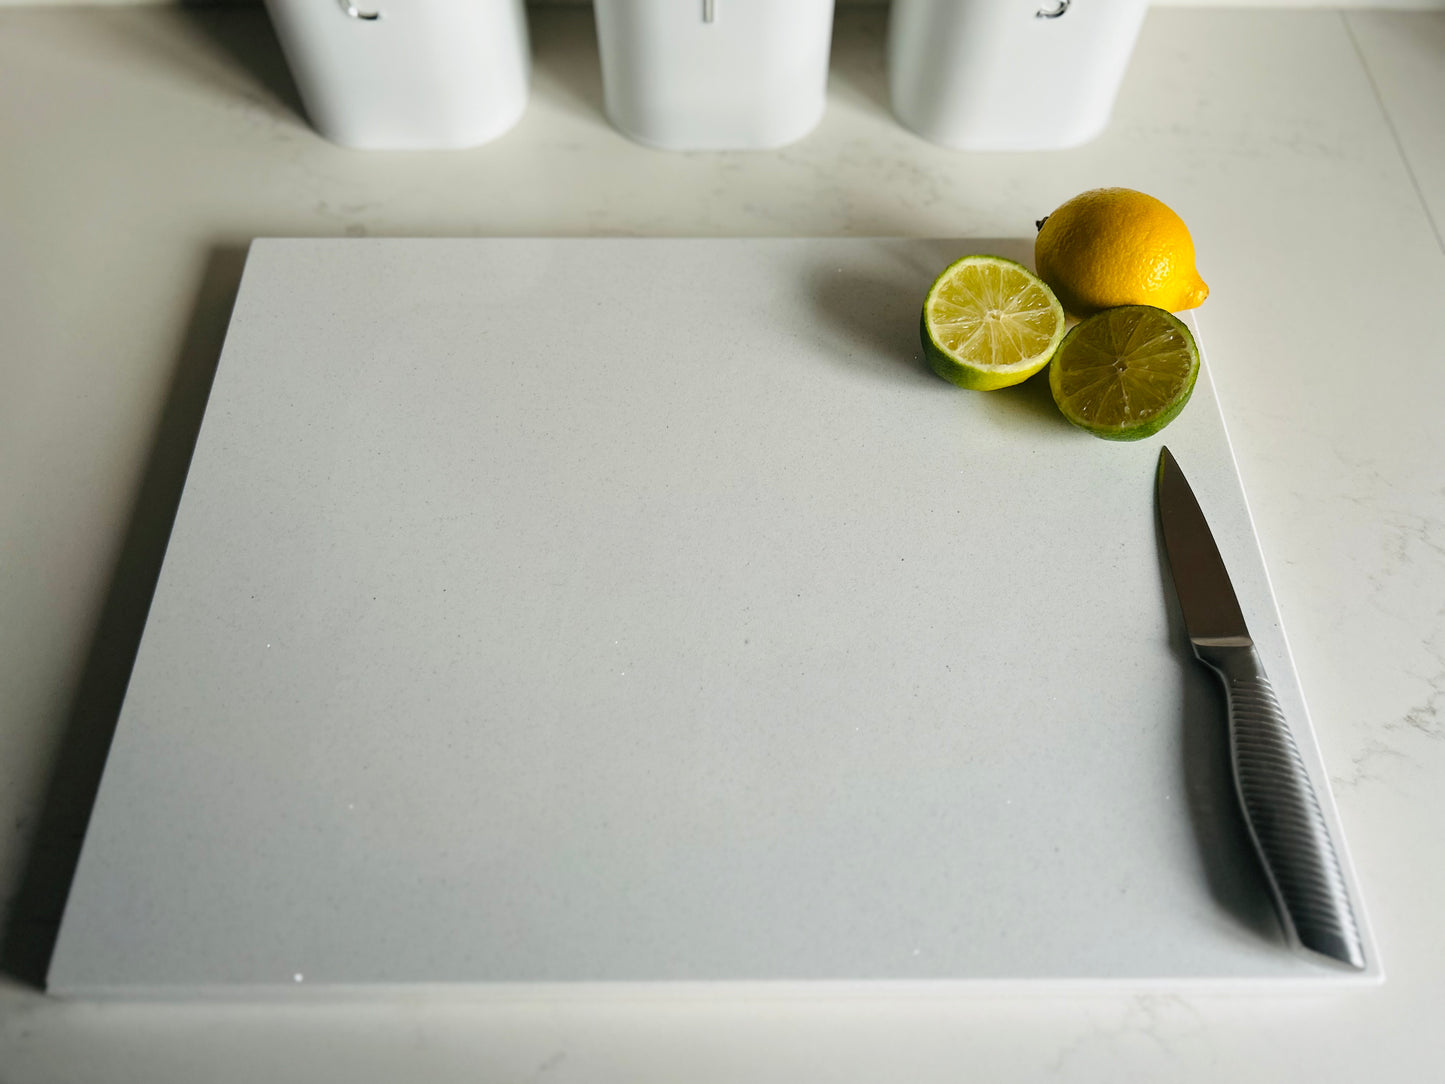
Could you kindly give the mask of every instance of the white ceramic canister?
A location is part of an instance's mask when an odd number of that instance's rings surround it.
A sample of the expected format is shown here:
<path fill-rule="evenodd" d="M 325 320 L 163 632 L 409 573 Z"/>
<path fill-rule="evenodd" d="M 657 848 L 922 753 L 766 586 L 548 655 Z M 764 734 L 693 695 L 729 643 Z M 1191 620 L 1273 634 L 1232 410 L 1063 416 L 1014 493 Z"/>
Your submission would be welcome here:
<path fill-rule="evenodd" d="M 366 149 L 426 149 L 470 147 L 489 141 L 512 127 L 524 112 L 528 96 L 530 53 L 523 0 L 265 0 L 311 123 L 325 137 L 344 146 Z"/>
<path fill-rule="evenodd" d="M 812 131 L 824 113 L 834 0 L 594 0 L 606 111 L 613 125 L 630 138 L 647 145 L 673 150 L 764 149 L 790 143 Z"/>
<path fill-rule="evenodd" d="M 1039 150 L 1072 147 L 1096 137 L 1106 126 L 1147 8 L 1147 0 L 892 0 L 887 59 L 891 98 L 895 114 L 907 126 L 932 142 L 964 150 Z"/>

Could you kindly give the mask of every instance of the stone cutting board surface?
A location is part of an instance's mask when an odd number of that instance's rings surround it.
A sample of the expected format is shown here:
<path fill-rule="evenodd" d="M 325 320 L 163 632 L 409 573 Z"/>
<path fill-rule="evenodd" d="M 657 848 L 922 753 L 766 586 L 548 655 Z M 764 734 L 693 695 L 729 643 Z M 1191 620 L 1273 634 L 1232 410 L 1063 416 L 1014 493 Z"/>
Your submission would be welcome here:
<path fill-rule="evenodd" d="M 1220 695 L 1189 653 L 1157 539 L 1152 482 L 1160 444 L 1168 442 L 1205 507 L 1342 849 L 1337 822 L 1206 364 L 1190 406 L 1162 435 L 1131 445 L 1099 441 L 1062 421 L 1041 378 L 999 393 L 965 393 L 928 373 L 917 338 L 926 286 L 949 261 L 972 250 L 1028 258 L 1017 240 L 267 240 L 254 242 L 49 974 L 53 993 L 143 997 L 622 989 L 951 991 L 1068 985 L 1324 985 L 1380 979 L 1379 957 L 1358 977 L 1284 945 L 1234 802 Z"/>

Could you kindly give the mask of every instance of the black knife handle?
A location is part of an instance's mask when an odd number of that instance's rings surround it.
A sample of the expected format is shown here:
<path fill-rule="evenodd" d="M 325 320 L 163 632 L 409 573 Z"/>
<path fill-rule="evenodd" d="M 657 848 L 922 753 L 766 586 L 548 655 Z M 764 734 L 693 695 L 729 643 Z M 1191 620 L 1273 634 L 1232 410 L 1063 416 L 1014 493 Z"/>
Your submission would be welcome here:
<path fill-rule="evenodd" d="M 1231 755 L 1237 792 L 1251 837 L 1262 862 L 1285 933 L 1305 947 L 1359 969 L 1365 965 L 1363 948 L 1339 861 L 1310 778 L 1255 648 L 1247 640 L 1195 641 L 1195 654 L 1222 677 L 1227 693 Z"/>

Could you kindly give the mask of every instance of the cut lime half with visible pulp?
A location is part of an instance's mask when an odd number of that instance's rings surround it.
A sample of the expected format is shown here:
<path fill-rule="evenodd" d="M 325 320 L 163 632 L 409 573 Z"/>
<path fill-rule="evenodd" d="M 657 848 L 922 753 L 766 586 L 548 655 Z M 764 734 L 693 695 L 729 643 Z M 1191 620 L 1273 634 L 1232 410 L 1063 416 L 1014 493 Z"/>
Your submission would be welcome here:
<path fill-rule="evenodd" d="M 1191 395 L 1201 366 L 1196 342 L 1184 323 L 1167 311 L 1149 306 L 1123 306 L 1102 311 L 1073 327 L 1060 345 L 1049 373 L 1051 393 L 1062 414 L 1073 424 L 1107 440 L 1137 440 L 1158 432 L 1181 412 Z"/>
<path fill-rule="evenodd" d="M 935 280 L 924 302 L 920 334 L 927 359 L 935 373 L 956 385 L 977 390 L 993 390 L 1021 383 L 1046 365 L 1065 334 L 1065 316 L 1061 305 L 1048 286 L 1019 263 L 999 257 L 973 254 L 954 262 Z"/>

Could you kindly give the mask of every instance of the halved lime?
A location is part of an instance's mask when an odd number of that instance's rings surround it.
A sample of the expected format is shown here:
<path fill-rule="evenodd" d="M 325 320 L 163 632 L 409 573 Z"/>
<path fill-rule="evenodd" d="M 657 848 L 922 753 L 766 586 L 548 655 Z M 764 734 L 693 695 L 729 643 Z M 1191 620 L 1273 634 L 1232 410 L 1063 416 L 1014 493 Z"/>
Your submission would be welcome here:
<path fill-rule="evenodd" d="M 1046 365 L 1065 334 L 1064 310 L 1048 286 L 1019 263 L 995 256 L 971 254 L 953 263 L 935 280 L 925 300 L 921 320 L 921 337 L 928 363 L 939 376 L 964 388 L 992 390 L 1021 383 Z"/>
<path fill-rule="evenodd" d="M 1187 327 L 1171 313 L 1155 307 L 1138 305 L 1113 308 L 1094 314 L 1071 329 L 1056 352 L 1048 379 L 1055 403 L 1071 423 L 1107 440 L 1136 440 L 1157 433 L 1180 413 L 1192 394 L 1200 364 L 1197 346 Z"/>

